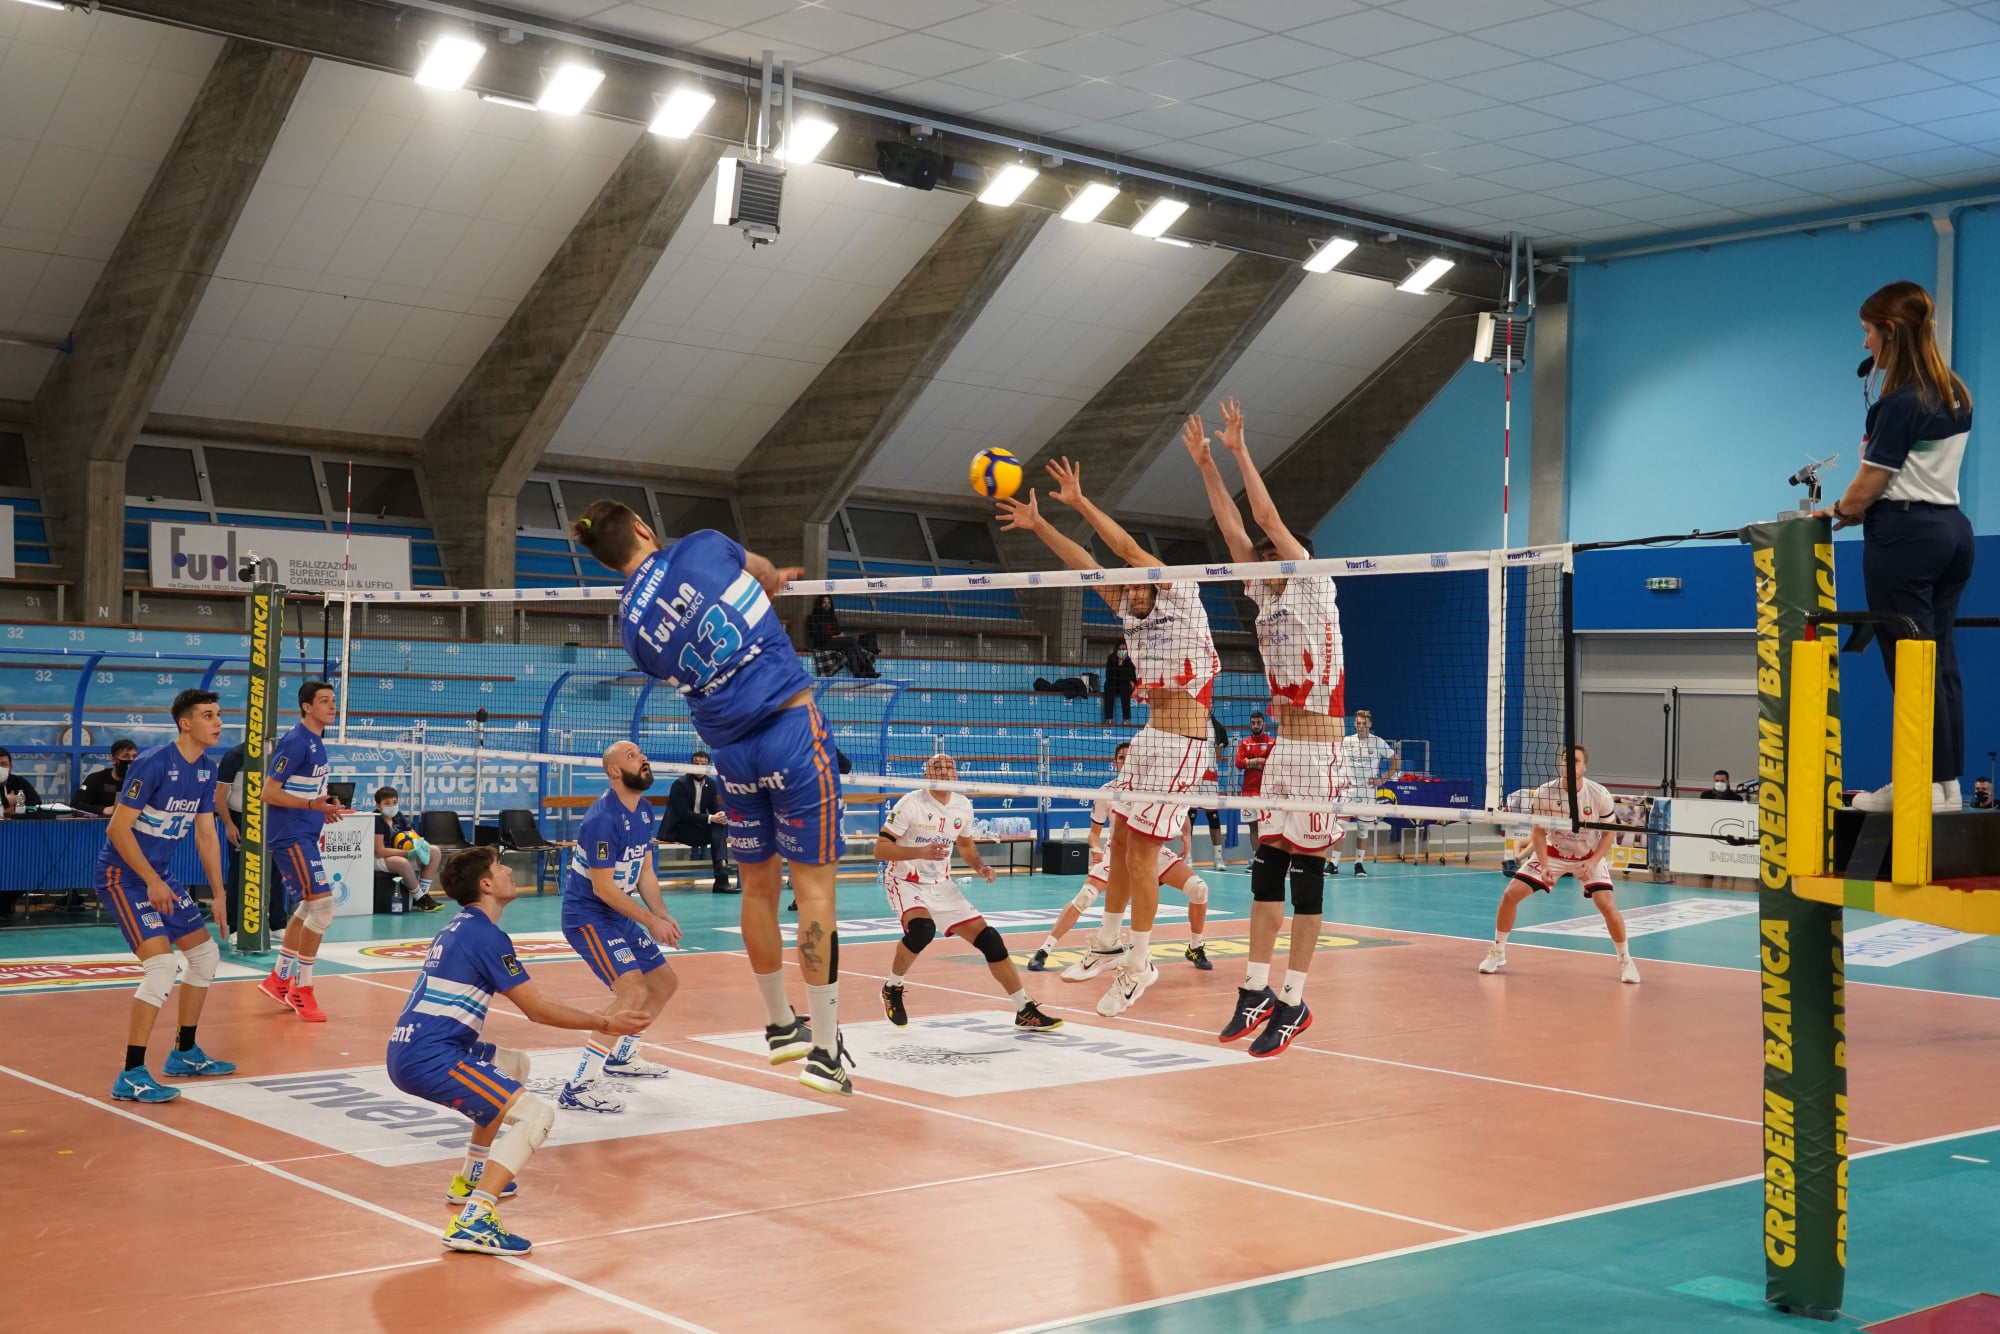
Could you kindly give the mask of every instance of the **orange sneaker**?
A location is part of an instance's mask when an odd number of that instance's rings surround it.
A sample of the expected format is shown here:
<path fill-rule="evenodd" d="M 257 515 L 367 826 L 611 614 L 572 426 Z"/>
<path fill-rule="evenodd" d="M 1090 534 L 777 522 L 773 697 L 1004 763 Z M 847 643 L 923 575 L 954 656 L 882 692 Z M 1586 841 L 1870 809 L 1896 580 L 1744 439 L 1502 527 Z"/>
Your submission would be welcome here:
<path fill-rule="evenodd" d="M 290 1007 L 289 995 L 290 987 L 288 980 L 281 978 L 275 969 L 260 982 L 258 990 L 265 995 L 283 1006 Z"/>
<path fill-rule="evenodd" d="M 322 1023 L 326 1021 L 326 1015 L 317 1005 L 313 987 L 309 986 L 293 986 L 288 993 L 287 1002 L 303 1021 L 314 1023 Z"/>

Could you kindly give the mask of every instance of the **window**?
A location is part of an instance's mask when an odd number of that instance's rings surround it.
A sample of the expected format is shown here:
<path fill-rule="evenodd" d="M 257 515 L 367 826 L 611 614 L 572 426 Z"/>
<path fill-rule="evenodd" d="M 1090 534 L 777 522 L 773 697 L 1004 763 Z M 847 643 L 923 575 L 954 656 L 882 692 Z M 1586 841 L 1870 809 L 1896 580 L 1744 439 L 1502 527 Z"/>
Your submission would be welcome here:
<path fill-rule="evenodd" d="M 704 529 L 713 529 L 733 538 L 737 536 L 731 504 L 727 497 L 701 496 L 657 490 L 654 494 L 661 525 L 658 536 L 668 541 Z"/>
<path fill-rule="evenodd" d="M 932 563 L 932 558 L 918 517 L 914 513 L 849 506 L 846 512 L 860 554 L 865 560 L 870 559 Z"/>
<path fill-rule="evenodd" d="M 204 456 L 213 503 L 218 510 L 250 510 L 324 517 L 317 483 L 310 458 L 305 455 L 204 446 Z"/>
<path fill-rule="evenodd" d="M 564 510 L 572 522 L 582 517 L 590 504 L 599 499 L 607 499 L 623 503 L 637 513 L 641 520 L 651 526 L 654 522 L 651 506 L 645 488 L 640 486 L 597 481 L 570 480 L 560 482 Z"/>
<path fill-rule="evenodd" d="M 24 491 L 31 489 L 25 437 L 20 433 L 0 431 L 0 488 Z"/>
<path fill-rule="evenodd" d="M 518 498 L 516 522 L 519 528 L 553 531 L 564 531 L 565 527 L 558 512 L 553 488 L 549 482 L 532 480 L 524 484 Z"/>
<path fill-rule="evenodd" d="M 352 505 L 355 516 L 382 519 L 397 517 L 422 519 L 423 507 L 415 472 L 408 468 L 358 463 L 352 465 Z M 322 464 L 330 510 L 345 518 L 348 503 L 349 463 L 326 459 Z"/>
<path fill-rule="evenodd" d="M 926 515 L 924 519 L 939 562 L 950 563 L 1000 564 L 999 556 L 989 524 L 982 520 Z"/>
<path fill-rule="evenodd" d="M 136 443 L 128 460 L 126 475 L 126 493 L 130 498 L 150 500 L 170 500 L 203 503 L 194 453 L 190 449 Z"/>

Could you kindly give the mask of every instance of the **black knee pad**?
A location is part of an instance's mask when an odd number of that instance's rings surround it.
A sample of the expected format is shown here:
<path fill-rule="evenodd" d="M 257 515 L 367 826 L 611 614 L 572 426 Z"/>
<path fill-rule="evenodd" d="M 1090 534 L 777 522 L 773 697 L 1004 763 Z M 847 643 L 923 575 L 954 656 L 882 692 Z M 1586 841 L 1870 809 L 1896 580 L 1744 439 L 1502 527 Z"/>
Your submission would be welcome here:
<path fill-rule="evenodd" d="M 1289 852 L 1272 844 L 1260 844 L 1251 866 L 1251 888 L 1254 901 L 1283 903 L 1285 897 L 1285 878 L 1292 860 Z"/>
<path fill-rule="evenodd" d="M 1312 916 L 1321 915 L 1323 910 L 1326 863 L 1323 858 L 1299 856 L 1293 859 L 1290 870 L 1292 903 L 1294 915 Z"/>
<path fill-rule="evenodd" d="M 1009 952 L 1000 933 L 990 925 L 986 925 L 971 943 L 989 963 L 997 963 L 1009 957 Z"/>
<path fill-rule="evenodd" d="M 901 944 L 913 954 L 919 954 L 935 939 L 937 932 L 935 920 L 927 916 L 918 916 L 907 924 Z"/>

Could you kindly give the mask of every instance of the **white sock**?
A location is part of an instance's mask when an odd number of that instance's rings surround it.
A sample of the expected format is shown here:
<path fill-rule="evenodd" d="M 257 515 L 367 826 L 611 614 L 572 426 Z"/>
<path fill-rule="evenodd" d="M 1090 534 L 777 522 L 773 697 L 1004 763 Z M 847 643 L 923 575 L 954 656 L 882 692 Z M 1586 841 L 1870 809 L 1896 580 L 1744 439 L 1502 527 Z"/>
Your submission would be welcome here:
<path fill-rule="evenodd" d="M 630 1061 L 636 1054 L 641 1039 L 636 1035 L 625 1035 L 618 1040 L 609 1059 L 615 1062 L 622 1063 Z"/>
<path fill-rule="evenodd" d="M 1629 941 L 1622 941 L 1620 942 L 1615 942 L 1615 946 L 1618 958 L 1622 961 L 1629 959 Z"/>
<path fill-rule="evenodd" d="M 836 1050 L 838 1039 L 837 1000 L 838 986 L 837 982 L 823 985 L 808 984 L 806 988 L 814 1047 L 831 1053 Z"/>
<path fill-rule="evenodd" d="M 1287 970 L 1279 995 L 1280 1002 L 1289 1006 L 1302 1003 L 1303 991 L 1307 976 L 1306 972 L 1295 970 Z"/>
<path fill-rule="evenodd" d="M 1150 939 L 1150 930 L 1142 932 L 1134 930 L 1131 935 L 1130 952 L 1126 961 L 1133 966 L 1143 968 L 1149 961 Z"/>
<path fill-rule="evenodd" d="M 1101 950 L 1108 951 L 1118 949 L 1121 928 L 1123 924 L 1124 914 L 1122 910 L 1115 914 L 1107 910 L 1103 915 L 1095 940 L 1095 947 Z"/>
<path fill-rule="evenodd" d="M 780 1027 L 791 1023 L 796 1017 L 786 995 L 782 967 L 774 972 L 753 974 L 767 1011 L 767 1024 Z"/>
<path fill-rule="evenodd" d="M 892 964 L 892 974 L 889 985 L 897 987 L 902 987 L 906 981 L 906 974 L 895 971 Z"/>
<path fill-rule="evenodd" d="M 427 896 L 430 894 L 433 882 L 432 878 L 420 878 L 418 882 L 418 891 L 421 896 Z"/>
<path fill-rule="evenodd" d="M 1190 947 L 1200 947 L 1203 943 L 1203 935 L 1200 933 L 1192 933 L 1190 937 Z"/>
<path fill-rule="evenodd" d="M 1503 949 L 1505 948 L 1510 932 L 1497 930 L 1494 934 L 1494 943 Z"/>
<path fill-rule="evenodd" d="M 294 985 L 303 988 L 308 988 L 312 985 L 316 956 L 310 957 L 300 955 L 294 959 Z"/>
<path fill-rule="evenodd" d="M 569 1083 L 570 1088 L 585 1085 L 597 1074 L 601 1073 L 602 1065 L 611 1053 L 609 1049 L 599 1045 L 600 1040 L 592 1036 L 587 1042 L 578 1066 Z"/>
<path fill-rule="evenodd" d="M 1056 950 L 1059 946 L 1059 939 L 1052 934 L 1046 937 L 1040 948 L 1042 951 L 1049 952 Z"/>
<path fill-rule="evenodd" d="M 275 971 L 280 979 L 288 981 L 293 977 L 297 960 L 296 953 L 287 948 L 281 946 L 278 952 L 278 959 Z"/>
<path fill-rule="evenodd" d="M 1017 1013 L 1029 1003 L 1029 999 L 1025 990 L 1017 990 L 1009 994 L 1009 1003 Z"/>
<path fill-rule="evenodd" d="M 1245 990 L 1258 991 L 1268 987 L 1271 964 L 1251 962 L 1246 965 L 1246 972 L 1243 986 Z"/>

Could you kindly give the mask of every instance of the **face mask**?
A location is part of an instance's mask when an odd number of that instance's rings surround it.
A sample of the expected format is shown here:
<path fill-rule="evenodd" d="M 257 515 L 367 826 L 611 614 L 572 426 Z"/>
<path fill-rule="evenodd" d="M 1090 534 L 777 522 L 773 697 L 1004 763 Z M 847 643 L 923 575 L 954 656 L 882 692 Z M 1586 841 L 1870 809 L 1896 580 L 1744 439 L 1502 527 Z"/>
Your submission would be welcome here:
<path fill-rule="evenodd" d="M 121 776 L 128 770 L 131 763 L 131 758 L 117 758 L 112 761 L 112 769 L 114 773 Z"/>
<path fill-rule="evenodd" d="M 380 814 L 384 817 L 390 819 L 394 819 L 399 813 L 400 808 L 398 803 L 389 803 L 380 808 Z"/>
<path fill-rule="evenodd" d="M 0 783 L 7 781 L 11 773 L 10 767 L 5 765 L 0 765 Z"/>
<path fill-rule="evenodd" d="M 1723 781 L 1717 781 L 1712 784 L 1714 790 L 1718 792 L 1723 792 L 1728 790 L 1728 784 Z"/>

